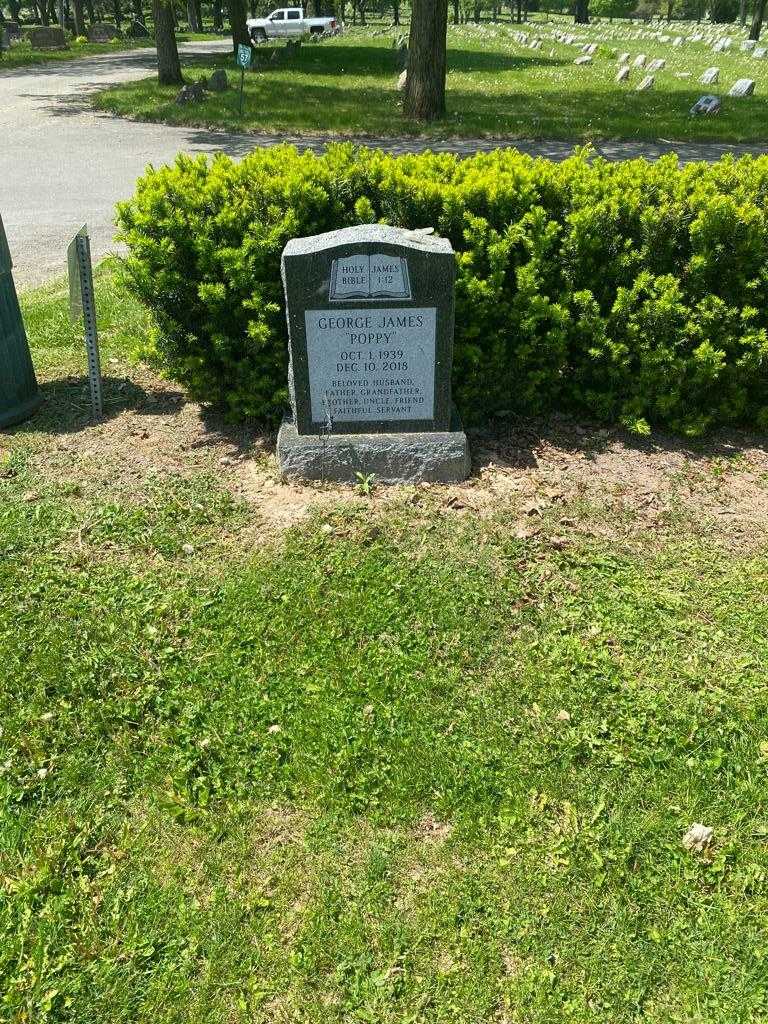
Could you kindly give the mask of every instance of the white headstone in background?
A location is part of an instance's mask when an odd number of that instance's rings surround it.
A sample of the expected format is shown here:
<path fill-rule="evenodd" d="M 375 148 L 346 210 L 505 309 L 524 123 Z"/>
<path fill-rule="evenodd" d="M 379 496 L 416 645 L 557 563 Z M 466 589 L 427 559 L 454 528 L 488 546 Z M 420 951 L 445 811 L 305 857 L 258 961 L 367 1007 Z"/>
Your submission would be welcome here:
<path fill-rule="evenodd" d="M 642 80 L 636 88 L 636 91 L 645 91 L 650 90 L 653 86 L 655 80 L 653 75 L 646 75 Z"/>
<path fill-rule="evenodd" d="M 649 73 L 658 71 L 664 69 L 666 63 L 666 59 L 655 59 L 650 62 L 647 69 Z"/>
<path fill-rule="evenodd" d="M 647 58 L 646 54 L 641 53 L 636 57 L 632 63 L 632 67 L 637 68 L 644 68 Z"/>
<path fill-rule="evenodd" d="M 574 65 L 587 65 L 592 63 L 592 58 L 586 55 L 582 55 L 574 60 Z"/>
<path fill-rule="evenodd" d="M 715 67 L 710 67 L 704 71 L 699 80 L 702 84 L 715 84 L 718 82 L 719 74 L 719 68 Z"/>
<path fill-rule="evenodd" d="M 729 96 L 736 97 L 743 97 L 750 96 L 754 93 L 755 85 L 755 81 L 750 79 L 745 78 L 737 80 L 729 91 Z"/>
<path fill-rule="evenodd" d="M 630 74 L 630 69 L 629 65 L 624 65 L 619 68 L 615 79 L 616 83 L 620 83 L 628 81 Z"/>

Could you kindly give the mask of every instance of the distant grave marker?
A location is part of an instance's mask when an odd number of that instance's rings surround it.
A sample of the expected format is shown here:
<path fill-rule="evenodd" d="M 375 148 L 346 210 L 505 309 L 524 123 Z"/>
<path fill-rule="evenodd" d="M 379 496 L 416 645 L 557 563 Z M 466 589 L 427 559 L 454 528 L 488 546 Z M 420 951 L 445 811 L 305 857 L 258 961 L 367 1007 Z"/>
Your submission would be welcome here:
<path fill-rule="evenodd" d="M 755 80 L 744 78 L 736 81 L 729 91 L 728 95 L 734 97 L 747 97 L 753 95 L 755 87 Z"/>

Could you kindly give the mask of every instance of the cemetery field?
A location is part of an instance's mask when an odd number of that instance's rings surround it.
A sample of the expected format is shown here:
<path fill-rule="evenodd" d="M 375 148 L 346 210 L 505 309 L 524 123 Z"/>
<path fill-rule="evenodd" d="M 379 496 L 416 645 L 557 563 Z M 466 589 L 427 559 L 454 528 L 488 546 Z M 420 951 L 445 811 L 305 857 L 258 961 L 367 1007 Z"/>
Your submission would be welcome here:
<path fill-rule="evenodd" d="M 768 673 L 768 455 L 764 439 L 735 434 L 692 445 L 656 435 L 642 440 L 561 419 L 501 421 L 492 432 L 472 435 L 475 475 L 464 485 L 383 489 L 366 480 L 355 489 L 282 485 L 274 472 L 274 436 L 223 424 L 131 357 L 149 325 L 107 267 L 97 277 L 106 401 L 104 422 L 90 425 L 81 338 L 68 319 L 64 284 L 24 294 L 22 304 L 46 403 L 35 419 L 0 436 L 0 722 L 0 988 L 4 1018 L 17 1021 L 290 1022 L 723 1022 L 762 1020 L 768 1011 Z M 681 840 L 694 821 L 715 829 L 711 846 L 689 853 Z"/>
<path fill-rule="evenodd" d="M 95 96 L 96 107 L 139 119 L 252 131 L 276 131 L 376 136 L 422 134 L 438 138 L 487 136 L 585 141 L 603 139 L 758 141 L 768 140 L 768 61 L 738 51 L 740 37 L 728 27 L 734 41 L 730 50 L 716 54 L 702 42 L 685 42 L 676 48 L 670 42 L 634 37 L 641 31 L 671 39 L 670 33 L 693 34 L 695 23 L 641 29 L 624 24 L 588 26 L 571 45 L 553 38 L 577 27 L 562 21 L 527 25 L 528 43 L 515 40 L 516 26 L 509 24 L 449 27 L 447 119 L 428 128 L 402 119 L 397 82 L 402 63 L 393 43 L 402 30 L 350 30 L 343 36 L 290 53 L 282 46 L 257 49 L 258 67 L 246 75 L 244 114 L 239 116 L 239 73 L 227 58 L 184 59 L 185 73 L 189 81 L 218 67 L 228 67 L 231 91 L 210 95 L 200 104 L 180 106 L 175 103 L 177 88 L 159 88 L 154 78 L 119 85 Z M 646 72 L 632 68 L 628 84 L 616 84 L 617 56 L 624 52 L 667 61 L 649 92 L 635 91 Z M 695 101 L 708 92 L 723 97 L 719 116 L 693 118 L 688 114 Z M 744 98 L 727 97 L 728 89 L 743 76 L 756 80 L 755 95 Z M 599 45 L 590 65 L 577 66 L 573 63 L 590 40 Z M 719 67 L 719 84 L 702 86 L 698 78 L 711 66 Z M 614 33 L 608 41 L 598 42 L 608 31 Z M 542 48 L 530 48 L 540 38 Z"/>

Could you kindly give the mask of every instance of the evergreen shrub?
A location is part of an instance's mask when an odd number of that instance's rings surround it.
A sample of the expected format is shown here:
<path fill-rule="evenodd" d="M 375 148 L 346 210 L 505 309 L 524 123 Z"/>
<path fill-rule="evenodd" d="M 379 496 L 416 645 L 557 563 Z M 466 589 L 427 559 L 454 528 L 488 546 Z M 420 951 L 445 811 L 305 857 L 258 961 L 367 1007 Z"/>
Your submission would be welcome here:
<path fill-rule="evenodd" d="M 131 287 L 152 312 L 156 326 L 151 348 L 160 365 L 198 400 L 225 407 L 230 417 L 276 421 L 286 405 L 287 336 L 280 270 L 280 254 L 288 239 L 373 221 L 413 228 L 431 226 L 454 245 L 457 264 L 454 396 L 466 421 L 478 423 L 499 412 L 543 413 L 556 408 L 645 432 L 654 426 L 693 436 L 720 425 L 768 426 L 768 157 L 725 158 L 714 164 L 695 163 L 679 168 L 673 155 L 652 163 L 640 159 L 613 164 L 584 151 L 560 164 L 503 149 L 466 159 L 429 153 L 396 157 L 343 143 L 318 156 L 288 146 L 257 150 L 242 160 L 178 157 L 174 166 L 146 170 L 132 199 L 119 205 L 119 228 L 129 251 L 123 266 Z"/>

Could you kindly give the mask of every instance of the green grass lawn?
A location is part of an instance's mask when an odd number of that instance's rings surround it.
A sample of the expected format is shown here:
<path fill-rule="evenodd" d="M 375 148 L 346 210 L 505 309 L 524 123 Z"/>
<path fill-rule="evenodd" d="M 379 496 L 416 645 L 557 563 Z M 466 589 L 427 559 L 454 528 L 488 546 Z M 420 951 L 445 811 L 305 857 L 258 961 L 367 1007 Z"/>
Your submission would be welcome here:
<path fill-rule="evenodd" d="M 22 301 L 47 404 L 34 420 L 0 436 L 0 796 L 0 997 L 3 1020 L 23 1022 L 377 1022 L 612 1022 L 759 1022 L 768 1015 L 768 596 L 768 547 L 685 515 L 682 496 L 711 496 L 726 476 L 765 493 L 768 481 L 735 447 L 726 458 L 690 450 L 656 530 L 632 527 L 645 499 L 632 495 L 623 517 L 578 493 L 540 495 L 535 529 L 518 485 L 544 471 L 512 471 L 483 516 L 465 512 L 483 488 L 483 474 L 464 488 L 403 488 L 372 497 L 307 488 L 322 504 L 286 530 L 264 530 L 269 502 L 301 500 L 297 489 L 279 485 L 255 435 L 238 434 L 186 407 L 182 397 L 129 359 L 147 318 L 103 272 L 98 287 L 107 401 L 105 422 L 89 426 L 80 336 L 67 320 L 63 286 L 27 293 Z M 715 827 L 715 843 L 707 856 L 686 853 L 680 839 L 694 820 Z M 605 502 L 628 494 L 626 478 L 605 479 Z"/>
<path fill-rule="evenodd" d="M 9 49 L 5 49 L 0 56 L 0 75 L 4 70 L 53 62 L 77 60 L 86 57 L 120 52 L 155 46 L 152 39 L 126 39 L 117 39 L 107 43 L 85 43 L 79 44 L 72 42 L 67 50 L 45 50 L 33 49 L 26 40 L 13 44 Z M 222 37 L 218 35 L 207 34 L 177 33 L 177 42 L 214 40 Z"/>
<path fill-rule="evenodd" d="M 174 103 L 176 88 L 159 88 L 154 79 L 123 84 L 96 95 L 96 106 L 122 115 L 177 124 L 215 125 L 235 130 L 373 135 L 427 134 L 437 138 L 491 136 L 513 138 L 717 140 L 731 142 L 768 140 L 768 63 L 735 51 L 716 55 L 702 43 L 688 43 L 678 48 L 657 41 L 612 39 L 602 45 L 591 66 L 577 67 L 573 62 L 579 51 L 548 38 L 553 26 L 538 21 L 527 29 L 545 38 L 540 51 L 514 41 L 510 24 L 450 27 L 448 34 L 448 115 L 444 121 L 425 128 L 402 117 L 396 84 L 401 65 L 391 43 L 400 30 L 351 30 L 338 39 L 304 45 L 298 53 L 273 63 L 273 46 L 259 49 L 259 69 L 246 75 L 245 112 L 239 117 L 237 90 L 209 96 L 203 104 L 179 107 Z M 615 85 L 616 55 L 624 50 L 667 59 L 667 68 L 657 73 L 653 91 L 635 92 L 643 73 L 633 70 L 630 86 Z M 716 118 L 690 118 L 689 109 L 707 91 L 724 96 L 722 113 Z M 189 79 L 218 66 L 230 67 L 230 84 L 239 85 L 239 73 L 223 58 L 184 61 Z M 727 98 L 727 90 L 738 77 L 753 77 L 757 83 L 755 96 L 744 99 Z M 703 71 L 714 64 L 720 67 L 720 86 L 703 87 L 697 81 Z M 584 38 L 598 40 L 609 26 L 588 26 Z"/>

